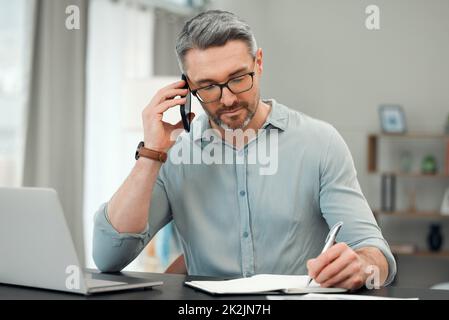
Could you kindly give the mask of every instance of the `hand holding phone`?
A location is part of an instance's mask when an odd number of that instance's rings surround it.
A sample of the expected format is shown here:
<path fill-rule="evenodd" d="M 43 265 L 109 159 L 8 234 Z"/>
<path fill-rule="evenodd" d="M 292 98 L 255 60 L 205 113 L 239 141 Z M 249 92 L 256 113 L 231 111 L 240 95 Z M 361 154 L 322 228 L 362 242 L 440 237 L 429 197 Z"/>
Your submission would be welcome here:
<path fill-rule="evenodd" d="M 186 118 L 188 126 L 195 115 L 189 114 L 190 108 L 190 104 L 187 100 L 188 89 L 185 88 L 187 82 L 183 81 L 177 81 L 159 90 L 153 97 L 151 101 L 144 109 L 142 113 L 142 117 L 144 133 L 144 143 L 145 147 L 158 151 L 162 151 L 166 152 L 172 147 L 176 140 L 173 136 L 173 130 L 185 128 L 184 121 L 183 119 L 176 124 L 171 124 L 162 120 L 164 112 L 171 108 L 183 105 Z M 180 132 L 176 132 L 177 136 Z"/>

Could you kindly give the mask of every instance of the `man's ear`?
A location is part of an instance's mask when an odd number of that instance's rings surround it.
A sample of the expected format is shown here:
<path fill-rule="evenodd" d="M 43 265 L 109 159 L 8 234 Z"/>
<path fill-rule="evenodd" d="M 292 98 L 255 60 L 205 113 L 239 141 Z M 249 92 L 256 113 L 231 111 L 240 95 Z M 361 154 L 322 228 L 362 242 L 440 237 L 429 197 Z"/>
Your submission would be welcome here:
<path fill-rule="evenodd" d="M 256 67 L 259 74 L 262 74 L 263 68 L 263 55 L 262 48 L 259 48 L 256 52 Z"/>

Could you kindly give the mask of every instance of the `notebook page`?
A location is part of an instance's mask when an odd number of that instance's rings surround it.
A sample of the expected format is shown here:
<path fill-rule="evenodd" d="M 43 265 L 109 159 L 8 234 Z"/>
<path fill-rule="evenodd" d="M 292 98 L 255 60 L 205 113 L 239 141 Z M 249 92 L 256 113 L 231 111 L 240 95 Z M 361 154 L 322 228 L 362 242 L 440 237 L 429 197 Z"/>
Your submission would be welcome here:
<path fill-rule="evenodd" d="M 272 291 L 290 288 L 304 288 L 307 286 L 308 276 L 302 275 L 285 275 L 259 274 L 252 277 L 220 281 L 194 281 L 186 282 L 186 284 L 212 293 L 222 294 L 239 293 L 255 293 L 268 291 Z M 312 287 L 319 287 L 319 285 L 313 281 L 310 285 Z"/>

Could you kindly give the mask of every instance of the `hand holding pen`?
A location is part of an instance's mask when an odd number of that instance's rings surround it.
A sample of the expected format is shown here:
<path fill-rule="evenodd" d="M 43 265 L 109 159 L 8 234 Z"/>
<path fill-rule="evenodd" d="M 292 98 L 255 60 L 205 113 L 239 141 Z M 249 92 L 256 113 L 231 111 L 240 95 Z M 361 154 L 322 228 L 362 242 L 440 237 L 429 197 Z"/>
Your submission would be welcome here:
<path fill-rule="evenodd" d="M 324 247 L 321 252 L 321 254 L 322 254 L 327 251 L 330 247 L 334 245 L 336 237 L 341 228 L 343 224 L 344 223 L 340 221 L 333 226 L 329 232 L 325 241 L 325 243 Z M 309 280 L 308 281 L 307 286 L 309 286 L 313 279 L 313 278 L 309 276 Z"/>

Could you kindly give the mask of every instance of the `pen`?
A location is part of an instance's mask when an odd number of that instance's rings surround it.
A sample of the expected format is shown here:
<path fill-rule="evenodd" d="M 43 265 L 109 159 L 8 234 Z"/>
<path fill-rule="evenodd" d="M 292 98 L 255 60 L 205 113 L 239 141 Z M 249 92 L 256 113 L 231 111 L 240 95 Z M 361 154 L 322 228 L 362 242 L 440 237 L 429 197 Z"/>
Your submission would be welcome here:
<path fill-rule="evenodd" d="M 323 250 L 322 250 L 321 254 L 323 253 L 327 250 L 333 245 L 334 245 L 336 237 L 341 228 L 343 224 L 343 222 L 341 221 L 339 222 L 338 222 L 332 227 L 327 236 Z M 307 287 L 308 287 L 313 279 L 310 276 L 307 283 Z"/>

